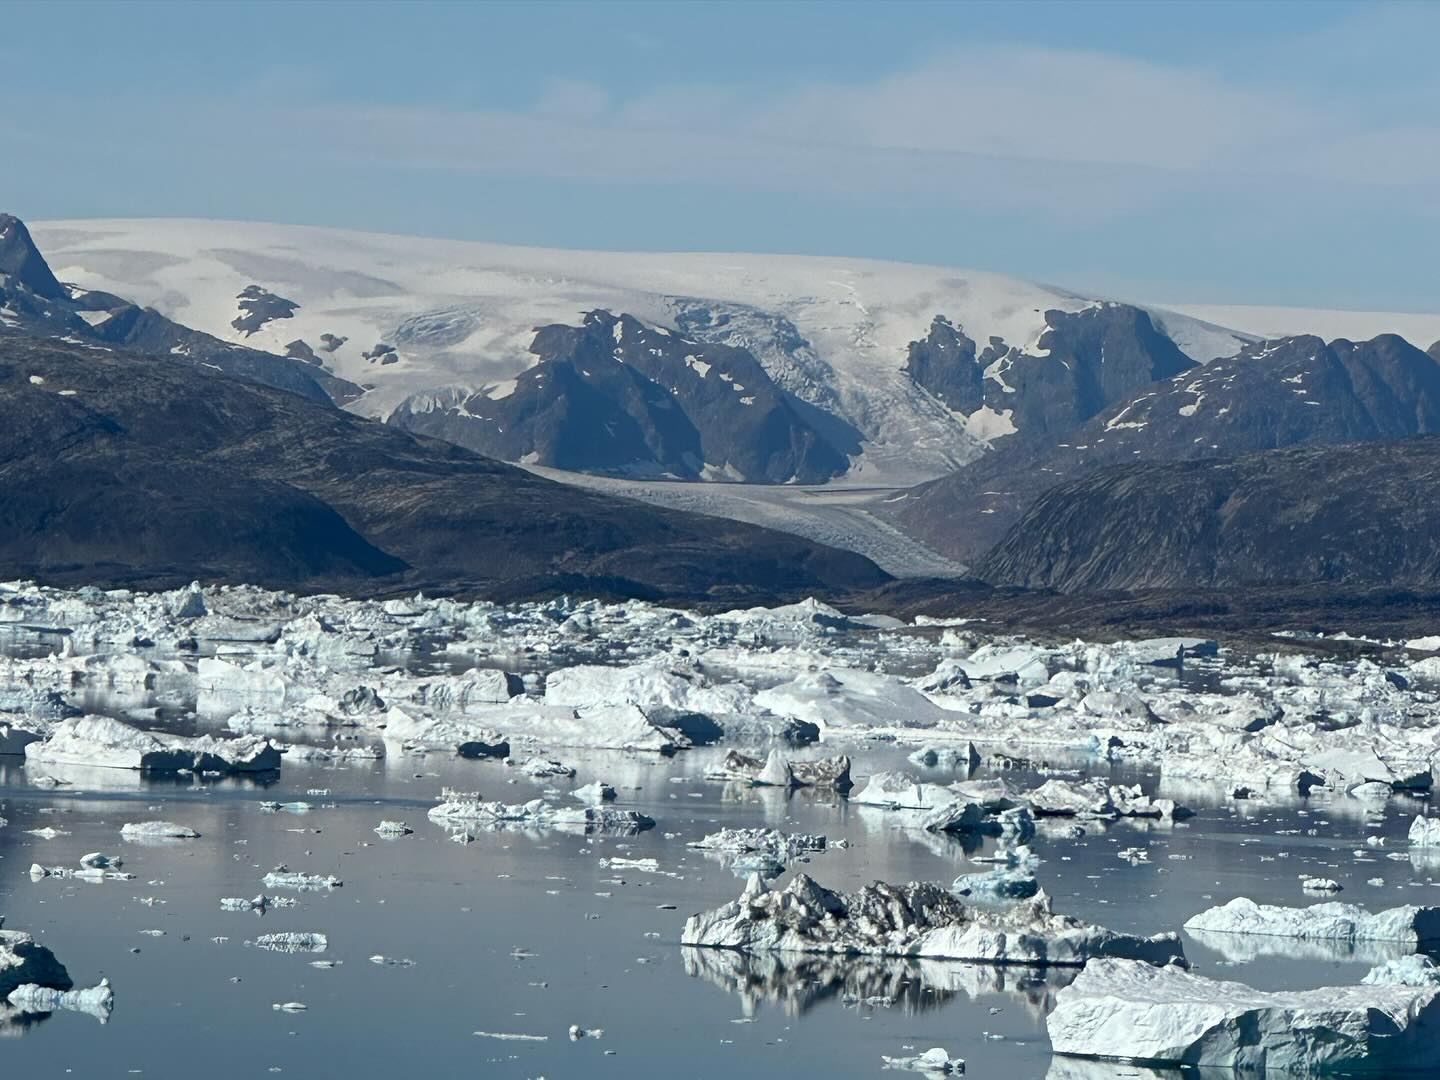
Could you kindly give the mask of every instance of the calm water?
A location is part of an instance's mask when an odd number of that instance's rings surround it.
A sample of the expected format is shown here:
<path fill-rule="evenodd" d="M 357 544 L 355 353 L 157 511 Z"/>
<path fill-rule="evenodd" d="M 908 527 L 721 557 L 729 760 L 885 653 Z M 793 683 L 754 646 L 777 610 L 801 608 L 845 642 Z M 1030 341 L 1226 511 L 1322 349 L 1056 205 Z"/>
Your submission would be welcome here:
<path fill-rule="evenodd" d="M 109 770 L 77 774 L 75 787 L 46 791 L 29 785 L 16 759 L 0 759 L 0 898 L 7 927 L 28 931 L 53 949 L 80 986 L 109 975 L 118 999 L 109 1024 L 72 1012 L 0 1030 L 4 1076 L 442 1076 L 553 1077 L 879 1075 L 882 1057 L 943 1045 L 977 1077 L 1043 1078 L 1051 1067 L 1043 1012 L 1065 976 L 964 965 L 756 959 L 682 949 L 677 942 L 686 915 L 734 898 L 743 882 L 686 844 L 720 827 L 762 824 L 847 839 L 851 847 L 817 855 L 805 869 L 827 886 L 849 888 L 873 880 L 948 880 L 975 870 L 960 842 L 895 830 L 886 817 L 830 798 L 728 787 L 700 779 L 719 751 L 698 749 L 671 761 L 618 754 L 555 754 L 581 770 L 574 781 L 529 781 L 498 763 L 416 755 L 336 768 L 287 761 L 278 783 L 151 781 Z M 1172 930 L 1193 913 L 1241 894 L 1272 903 L 1307 904 L 1297 878 L 1317 873 L 1343 882 L 1341 898 L 1373 908 L 1440 901 L 1430 870 L 1364 851 L 1364 837 L 1382 831 L 1398 849 L 1418 801 L 1392 798 L 1384 818 L 1351 800 L 1207 806 L 1200 791 L 1184 793 L 1200 815 L 1177 827 L 1121 823 L 1072 841 L 1036 837 L 1040 879 L 1060 910 L 1126 931 Z M 463 846 L 425 817 L 443 786 L 516 802 L 597 779 L 616 785 L 621 802 L 655 817 L 658 828 L 630 839 L 516 831 L 482 833 Z M 1373 959 L 1287 953 L 1245 955 L 1246 939 L 1233 939 L 1225 955 L 1186 938 L 1186 950 L 1200 971 L 1270 989 L 1356 982 Z M 259 894 L 263 872 L 277 865 L 341 877 L 345 886 L 262 916 L 220 911 L 218 899 Z M 135 881 L 95 883 L 29 879 L 31 862 L 67 865 L 94 850 L 123 854 Z M 311 956 L 271 954 L 244 944 L 257 933 L 309 929 L 329 934 L 332 970 L 310 968 Z M 121 823 L 162 817 L 193 826 L 202 839 L 154 848 L 120 842 Z M 859 752 L 856 774 L 903 765 L 903 753 L 881 746 Z M 609 855 L 657 858 L 662 875 L 601 866 Z M 305 815 L 263 812 L 261 800 L 307 800 L 319 808 Z M 387 841 L 371 831 L 381 819 L 405 819 L 416 833 Z M 1148 847 L 1150 863 L 1132 866 L 1116 853 L 1130 846 Z M 1084 1077 L 1139 1076 L 1135 1069 L 1093 1065 Z M 603 1029 L 603 1037 L 569 1040 L 569 1025 Z M 545 1041 L 502 1041 L 475 1031 L 548 1037 Z M 46 841 L 25 833 L 47 825 L 69 833 Z M 275 1012 L 273 1003 L 306 1003 L 305 1013 Z M 413 961 L 413 966 L 373 964 L 374 955 Z"/>

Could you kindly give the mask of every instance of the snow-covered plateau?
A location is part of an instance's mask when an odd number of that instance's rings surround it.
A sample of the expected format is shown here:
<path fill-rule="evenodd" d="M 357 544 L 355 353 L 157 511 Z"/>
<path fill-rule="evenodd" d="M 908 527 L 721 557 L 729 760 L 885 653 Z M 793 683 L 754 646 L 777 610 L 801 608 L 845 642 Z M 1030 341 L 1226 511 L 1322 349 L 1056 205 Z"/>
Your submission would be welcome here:
<path fill-rule="evenodd" d="M 993 337 L 1032 350 L 1047 329 L 1046 310 L 1081 311 L 1104 299 L 982 271 L 848 258 L 724 253 L 587 252 L 401 236 L 279 224 L 185 219 L 89 219 L 33 223 L 32 233 L 61 281 L 118 294 L 220 338 L 275 353 L 313 356 L 342 377 L 372 387 L 351 409 L 383 418 L 412 395 L 454 396 L 458 389 L 498 400 L 513 392 L 515 377 L 536 361 L 530 350 L 538 325 L 577 323 L 585 312 L 602 308 L 672 330 L 703 325 L 715 339 L 749 348 L 778 386 L 856 427 L 866 441 L 846 480 L 864 486 L 910 484 L 941 475 L 979 454 L 988 440 L 1007 429 L 989 410 L 961 417 L 916 385 L 904 371 L 908 344 L 924 338 L 936 314 L 944 315 L 982 345 Z M 1248 336 L 1187 315 L 1155 307 L 1149 312 L 1159 328 L 1193 359 L 1203 362 L 1234 353 Z"/>

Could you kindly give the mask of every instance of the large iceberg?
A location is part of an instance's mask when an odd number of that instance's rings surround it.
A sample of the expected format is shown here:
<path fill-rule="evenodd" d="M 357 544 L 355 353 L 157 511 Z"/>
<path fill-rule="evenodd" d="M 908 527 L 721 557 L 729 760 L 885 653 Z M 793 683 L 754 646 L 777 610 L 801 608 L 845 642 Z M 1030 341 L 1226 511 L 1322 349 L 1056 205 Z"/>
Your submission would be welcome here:
<path fill-rule="evenodd" d="M 1059 992 L 1046 1024 L 1055 1054 L 1159 1065 L 1207 1066 L 1241 1071 L 1304 1074 L 1356 1073 L 1421 1075 L 1440 1067 L 1438 987 L 1391 984 L 1330 987 L 1303 991 L 1263 992 L 1239 983 L 1214 980 L 1171 966 L 1160 967 L 1121 959 L 1098 959 L 1088 963 L 1075 981 Z"/>
<path fill-rule="evenodd" d="M 1334 902 L 1298 908 L 1258 904 L 1249 898 L 1237 897 L 1226 904 L 1208 909 L 1190 918 L 1183 926 L 1188 931 L 1265 936 L 1345 942 L 1368 941 L 1394 942 L 1417 948 L 1428 943 L 1440 942 L 1440 907 L 1407 905 L 1372 913 L 1358 905 Z"/>
<path fill-rule="evenodd" d="M 87 766 L 155 772 L 182 771 L 231 773 L 272 771 L 280 769 L 281 754 L 267 739 L 251 735 L 226 740 L 209 736 L 188 737 L 140 730 L 108 716 L 90 715 L 60 722 L 45 740 L 29 744 L 25 749 L 27 764 L 42 766 Z"/>
<path fill-rule="evenodd" d="M 690 916 L 682 933 L 681 944 L 755 952 L 834 953 L 963 960 L 983 963 L 1066 966 L 1083 964 L 1092 957 L 1124 957 L 1158 964 L 1183 959 L 1183 948 L 1174 933 L 1145 937 L 1119 933 L 1052 912 L 1048 896 L 1042 892 L 1031 899 L 997 910 L 969 905 L 938 884 L 920 883 L 897 885 L 876 882 L 846 894 L 825 889 L 805 874 L 797 874 L 784 889 L 772 892 L 758 875 L 752 875 L 738 899 L 711 911 Z"/>

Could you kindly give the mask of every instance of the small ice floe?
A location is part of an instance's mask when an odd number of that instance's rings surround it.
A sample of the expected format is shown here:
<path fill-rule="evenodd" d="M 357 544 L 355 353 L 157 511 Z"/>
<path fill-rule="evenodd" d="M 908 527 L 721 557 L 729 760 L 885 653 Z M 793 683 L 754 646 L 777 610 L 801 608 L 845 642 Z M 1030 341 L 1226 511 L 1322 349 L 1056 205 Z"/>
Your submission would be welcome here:
<path fill-rule="evenodd" d="M 1310 892 L 1325 892 L 1332 893 L 1342 891 L 1343 887 L 1340 883 L 1332 879 L 1320 877 L 1302 876 L 1300 883 L 1303 890 Z"/>
<path fill-rule="evenodd" d="M 166 821 L 148 821 L 150 822 L 127 823 L 122 826 L 121 831 L 122 838 L 133 843 L 162 842 L 174 840 L 199 838 L 201 834 L 189 827 Z"/>
<path fill-rule="evenodd" d="M 461 827 L 472 825 L 496 828 L 508 826 L 606 831 L 632 834 L 654 827 L 654 820 L 636 811 L 597 806 L 587 806 L 579 808 L 557 807 L 539 798 L 520 805 L 470 799 L 445 801 L 428 812 L 430 818 L 443 826 L 455 825 Z"/>
<path fill-rule="evenodd" d="M 109 870 L 98 867 L 86 867 L 72 868 L 57 866 L 46 867 L 40 864 L 32 864 L 29 870 L 29 875 L 33 882 L 47 878 L 74 879 L 96 882 L 111 880 L 133 880 L 135 875 L 121 871 Z"/>
<path fill-rule="evenodd" d="M 542 779 L 556 777 L 574 778 L 576 770 L 572 767 L 558 761 L 537 757 L 531 757 L 522 762 L 517 762 L 513 759 L 507 759 L 506 763 L 516 768 L 525 775 L 535 779 Z"/>
<path fill-rule="evenodd" d="M 328 947 L 328 939 L 325 934 L 316 932 L 302 932 L 289 931 L 261 935 L 252 942 L 255 947 L 269 951 L 288 953 L 315 953 L 325 951 Z"/>
<path fill-rule="evenodd" d="M 311 803 L 304 801 L 295 801 L 284 803 L 272 801 L 267 801 L 260 804 L 261 810 L 270 813 L 282 812 L 294 814 L 301 814 L 310 812 L 315 809 Z"/>
<path fill-rule="evenodd" d="M 309 1006 L 301 1002 L 291 1001 L 292 1002 L 276 1003 L 272 1004 L 272 1010 L 293 1013 L 307 1011 Z"/>
<path fill-rule="evenodd" d="M 548 1041 L 549 1036 L 518 1033 L 507 1033 L 478 1030 L 472 1033 L 479 1037 L 502 1041 L 541 1042 Z"/>
<path fill-rule="evenodd" d="M 373 831 L 382 837 L 393 838 L 412 834 L 413 830 L 404 821 L 382 820 Z"/>
<path fill-rule="evenodd" d="M 306 874 L 302 872 L 292 872 L 281 867 L 264 875 L 262 882 L 268 888 L 282 888 L 306 891 L 316 891 L 340 888 L 344 882 L 332 875 Z"/>
<path fill-rule="evenodd" d="M 80 1012 L 93 1016 L 103 1024 L 107 1022 L 113 1009 L 114 995 L 108 978 L 103 978 L 96 986 L 83 989 L 61 989 L 29 983 L 23 984 L 11 991 L 6 999 L 11 1006 L 22 1013 L 47 1013 L 60 1010 Z"/>
<path fill-rule="evenodd" d="M 263 914 L 267 910 L 271 908 L 295 907 L 297 903 L 296 899 L 285 897 L 268 897 L 261 894 L 251 899 L 237 898 L 221 898 L 220 903 L 221 909 L 227 911 L 255 911 Z"/>
<path fill-rule="evenodd" d="M 600 781 L 595 781 L 590 784 L 579 787 L 569 792 L 572 797 L 590 805 L 599 805 L 605 802 L 614 801 L 617 797 L 616 790 L 608 784 Z"/>
<path fill-rule="evenodd" d="M 948 1053 L 944 1048 L 936 1047 L 913 1056 L 903 1057 L 881 1056 L 884 1069 L 916 1071 L 937 1076 L 957 1076 L 965 1073 L 965 1061 L 959 1058 L 950 1058 Z"/>
<path fill-rule="evenodd" d="M 580 1026 L 581 1025 L 571 1024 L 568 1030 L 568 1038 L 572 1041 L 578 1041 L 585 1038 L 603 1038 L 604 1030 L 599 1028 L 587 1029 Z"/>

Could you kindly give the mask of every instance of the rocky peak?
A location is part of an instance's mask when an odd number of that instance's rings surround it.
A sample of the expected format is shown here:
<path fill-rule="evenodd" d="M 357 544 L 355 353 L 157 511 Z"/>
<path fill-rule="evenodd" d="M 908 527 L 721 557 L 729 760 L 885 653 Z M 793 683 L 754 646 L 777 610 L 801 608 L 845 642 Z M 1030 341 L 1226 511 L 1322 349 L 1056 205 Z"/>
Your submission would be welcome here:
<path fill-rule="evenodd" d="M 55 277 L 34 242 L 27 228 L 19 218 L 9 214 L 0 214 L 0 273 L 37 295 L 52 300 L 68 300 L 66 290 Z"/>

